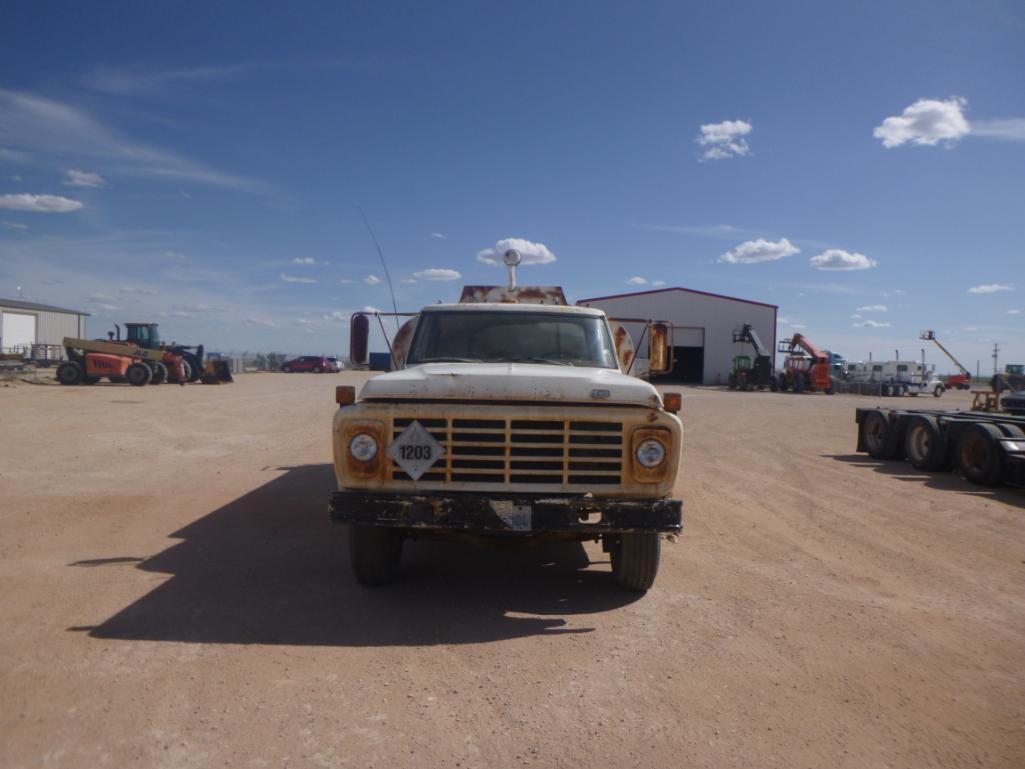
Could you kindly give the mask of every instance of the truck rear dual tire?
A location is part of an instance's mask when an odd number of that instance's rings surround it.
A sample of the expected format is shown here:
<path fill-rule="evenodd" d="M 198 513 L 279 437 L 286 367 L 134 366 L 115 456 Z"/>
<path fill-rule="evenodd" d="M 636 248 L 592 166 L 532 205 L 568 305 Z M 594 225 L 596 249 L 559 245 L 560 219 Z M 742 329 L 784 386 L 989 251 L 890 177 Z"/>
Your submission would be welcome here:
<path fill-rule="evenodd" d="M 610 543 L 609 549 L 613 575 L 619 585 L 628 590 L 643 592 L 651 588 L 659 571 L 661 535 L 657 533 L 647 532 L 634 532 L 617 535 L 614 542 Z"/>
<path fill-rule="evenodd" d="M 382 586 L 392 582 L 397 572 L 401 558 L 403 535 L 398 531 L 391 528 L 352 524 L 349 528 L 350 562 L 353 573 L 357 581 L 363 586 Z"/>

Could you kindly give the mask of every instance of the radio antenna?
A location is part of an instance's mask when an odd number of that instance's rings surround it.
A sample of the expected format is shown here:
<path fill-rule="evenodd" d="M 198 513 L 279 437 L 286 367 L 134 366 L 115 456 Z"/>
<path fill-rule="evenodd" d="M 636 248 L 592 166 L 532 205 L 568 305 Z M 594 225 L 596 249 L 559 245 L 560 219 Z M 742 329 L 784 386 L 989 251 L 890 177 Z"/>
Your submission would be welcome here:
<path fill-rule="evenodd" d="M 357 205 L 357 208 L 372 239 L 380 259 L 387 282 L 392 301 L 397 331 L 399 328 L 399 321 L 396 301 L 392 283 L 382 250 L 374 232 L 361 206 Z"/>

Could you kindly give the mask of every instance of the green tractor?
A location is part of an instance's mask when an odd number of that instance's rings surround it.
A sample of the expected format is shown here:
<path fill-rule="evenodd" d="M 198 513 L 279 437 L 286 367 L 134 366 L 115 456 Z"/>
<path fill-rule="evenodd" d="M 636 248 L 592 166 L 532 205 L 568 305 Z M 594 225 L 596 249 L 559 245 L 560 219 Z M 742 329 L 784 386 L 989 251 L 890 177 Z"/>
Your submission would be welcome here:
<path fill-rule="evenodd" d="M 144 349 L 168 351 L 183 358 L 185 363 L 186 381 L 195 382 L 203 376 L 204 370 L 204 345 L 190 346 L 162 343 L 159 335 L 157 323 L 125 323 L 125 336 L 122 340 L 120 326 L 115 324 L 116 334 L 109 331 L 108 335 L 112 341 L 124 341 L 131 342 Z"/>

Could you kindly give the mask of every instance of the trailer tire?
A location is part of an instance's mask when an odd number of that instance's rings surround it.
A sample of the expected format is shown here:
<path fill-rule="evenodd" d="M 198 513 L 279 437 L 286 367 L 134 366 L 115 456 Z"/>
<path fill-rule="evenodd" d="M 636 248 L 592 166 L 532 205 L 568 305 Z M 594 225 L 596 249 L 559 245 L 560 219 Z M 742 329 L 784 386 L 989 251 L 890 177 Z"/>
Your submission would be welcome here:
<path fill-rule="evenodd" d="M 860 426 L 862 440 L 862 444 L 869 455 L 874 458 L 887 460 L 896 457 L 899 449 L 899 433 L 890 422 L 886 413 L 878 408 L 864 413 Z"/>
<path fill-rule="evenodd" d="M 977 422 L 966 426 L 962 429 L 958 442 L 957 458 L 961 473 L 969 481 L 977 485 L 992 486 L 999 482 L 1003 467 L 1002 455 L 999 443 L 1002 433 L 996 426 L 990 423 Z"/>
<path fill-rule="evenodd" d="M 918 470 L 930 471 L 939 469 L 945 462 L 947 451 L 946 441 L 935 418 L 930 416 L 916 415 L 909 419 L 905 433 L 905 454 L 910 464 Z"/>
<path fill-rule="evenodd" d="M 363 586 L 382 586 L 391 582 L 395 577 L 400 562 L 403 538 L 399 533 L 391 528 L 353 524 L 349 528 L 350 562 L 353 573 L 357 581 Z"/>
<path fill-rule="evenodd" d="M 152 371 L 146 364 L 137 362 L 129 365 L 125 373 L 125 377 L 129 384 L 133 386 L 143 386 L 150 383 L 152 376 Z"/>
<path fill-rule="evenodd" d="M 61 385 L 71 386 L 80 384 L 84 379 L 84 372 L 82 367 L 78 362 L 72 361 L 66 361 L 58 366 L 56 373 L 56 378 Z"/>
<path fill-rule="evenodd" d="M 618 535 L 610 548 L 610 557 L 613 575 L 618 585 L 628 590 L 643 592 L 648 590 L 653 584 L 658 572 L 660 561 L 661 537 L 657 532 L 629 532 Z"/>
<path fill-rule="evenodd" d="M 998 427 L 1004 435 L 1006 437 L 1018 440 L 1025 440 L 1025 432 L 1018 425 L 1007 423 L 999 423 Z"/>

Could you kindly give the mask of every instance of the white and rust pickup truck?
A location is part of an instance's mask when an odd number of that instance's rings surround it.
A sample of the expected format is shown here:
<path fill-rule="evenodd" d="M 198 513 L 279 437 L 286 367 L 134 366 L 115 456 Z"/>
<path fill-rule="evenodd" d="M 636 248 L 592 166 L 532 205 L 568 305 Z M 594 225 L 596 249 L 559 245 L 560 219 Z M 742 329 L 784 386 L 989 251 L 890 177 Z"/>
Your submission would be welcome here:
<path fill-rule="evenodd" d="M 662 395 L 648 382 L 627 374 L 634 352 L 628 337 L 599 310 L 558 304 L 527 303 L 540 290 L 527 288 L 466 287 L 463 303 L 429 306 L 409 320 L 390 344 L 398 370 L 369 379 L 357 398 L 354 387 L 339 386 L 333 428 L 334 463 L 339 489 L 329 497 L 332 520 L 350 525 L 351 565 L 360 584 L 383 585 L 395 577 L 404 538 L 457 538 L 487 543 L 500 539 L 528 542 L 601 540 L 610 557 L 615 580 L 624 588 L 642 591 L 652 586 L 659 566 L 661 536 L 682 530 L 682 501 L 671 498 L 681 452 L 680 394 Z M 671 344 L 665 324 L 648 324 L 650 370 L 667 370 Z M 352 323 L 355 356 L 365 355 L 369 317 L 357 313 Z"/>

